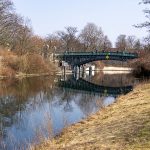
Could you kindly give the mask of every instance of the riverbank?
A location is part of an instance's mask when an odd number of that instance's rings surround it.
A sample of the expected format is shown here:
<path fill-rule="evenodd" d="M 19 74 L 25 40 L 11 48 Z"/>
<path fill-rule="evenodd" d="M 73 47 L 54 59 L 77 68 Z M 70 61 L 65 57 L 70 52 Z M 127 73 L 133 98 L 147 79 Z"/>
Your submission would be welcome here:
<path fill-rule="evenodd" d="M 14 76 L 13 77 L 13 78 L 20 79 L 34 77 L 47 76 L 54 75 L 55 73 L 55 71 L 54 71 L 50 73 L 45 73 L 37 74 L 39 73 L 35 74 L 26 74 L 21 72 L 17 74 Z M 0 80 L 5 79 L 11 78 L 7 76 L 0 76 Z"/>
<path fill-rule="evenodd" d="M 150 91 L 150 83 L 143 83 L 137 87 L 131 92 L 125 96 L 123 95 L 118 98 L 116 103 L 101 110 L 95 114 L 89 117 L 85 120 L 83 120 L 63 130 L 62 134 L 52 140 L 45 140 L 42 144 L 30 149 L 42 150 L 57 149 L 79 149 L 77 150 L 84 149 L 116 149 L 120 150 L 123 149 L 146 150 L 150 149 Z"/>

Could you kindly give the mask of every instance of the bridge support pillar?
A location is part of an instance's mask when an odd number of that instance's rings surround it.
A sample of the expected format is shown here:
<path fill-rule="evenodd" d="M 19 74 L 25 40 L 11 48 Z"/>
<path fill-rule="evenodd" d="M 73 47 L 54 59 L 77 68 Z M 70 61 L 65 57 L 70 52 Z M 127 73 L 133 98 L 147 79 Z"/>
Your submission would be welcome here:
<path fill-rule="evenodd" d="M 74 76 L 77 81 L 79 78 L 80 73 L 79 75 L 80 72 L 79 70 L 80 70 L 78 66 L 74 66 L 73 71 L 74 69 L 73 73 L 74 71 Z"/>
<path fill-rule="evenodd" d="M 79 78 L 81 73 L 82 69 L 81 71 L 81 66 L 78 66 L 79 70 Z"/>
<path fill-rule="evenodd" d="M 83 77 L 84 79 L 85 73 L 85 66 L 83 64 L 81 67 L 81 75 L 80 73 L 81 77 Z"/>
<path fill-rule="evenodd" d="M 89 75 L 91 78 L 92 74 L 92 66 L 90 66 L 89 69 Z"/>
<path fill-rule="evenodd" d="M 62 66 L 62 70 L 64 70 L 62 72 L 63 80 L 66 80 L 66 67 L 64 66 Z"/>

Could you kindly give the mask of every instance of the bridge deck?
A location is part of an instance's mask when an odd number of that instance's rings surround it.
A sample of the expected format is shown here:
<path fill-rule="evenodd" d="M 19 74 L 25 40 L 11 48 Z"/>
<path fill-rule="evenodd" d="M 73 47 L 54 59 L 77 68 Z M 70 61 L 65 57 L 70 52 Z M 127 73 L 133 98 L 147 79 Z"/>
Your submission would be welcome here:
<path fill-rule="evenodd" d="M 55 55 L 60 56 L 85 56 L 98 55 L 105 56 L 109 55 L 110 56 L 131 56 L 138 57 L 138 54 L 137 53 L 123 52 L 98 52 L 95 51 L 91 52 L 70 52 L 58 53 Z"/>
<path fill-rule="evenodd" d="M 138 58 L 138 54 L 136 53 L 131 53 L 123 51 L 124 52 L 108 52 L 102 51 L 100 52 L 94 51 L 92 52 L 68 52 L 57 54 L 55 56 L 62 61 L 65 61 L 72 66 L 79 66 L 93 61 L 104 60 L 112 60 L 121 61 L 125 61 L 133 59 Z"/>

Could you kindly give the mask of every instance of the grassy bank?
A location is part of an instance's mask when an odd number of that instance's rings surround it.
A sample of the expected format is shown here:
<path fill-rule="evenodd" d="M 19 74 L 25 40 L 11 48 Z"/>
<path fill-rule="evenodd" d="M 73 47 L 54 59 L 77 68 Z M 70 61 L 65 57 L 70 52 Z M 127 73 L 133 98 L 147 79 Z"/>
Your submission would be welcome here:
<path fill-rule="evenodd" d="M 150 83 L 142 84 L 135 88 L 134 91 L 124 96 L 120 96 L 117 101 L 117 102 L 112 105 L 107 107 L 86 119 L 63 130 L 62 134 L 54 139 L 50 140 L 46 140 L 39 145 L 30 149 L 39 150 L 62 149 L 66 150 L 73 149 L 91 149 L 109 150 L 115 149 L 122 150 L 120 149 L 131 150 L 129 149 L 136 150 L 146 150 L 150 149 Z"/>

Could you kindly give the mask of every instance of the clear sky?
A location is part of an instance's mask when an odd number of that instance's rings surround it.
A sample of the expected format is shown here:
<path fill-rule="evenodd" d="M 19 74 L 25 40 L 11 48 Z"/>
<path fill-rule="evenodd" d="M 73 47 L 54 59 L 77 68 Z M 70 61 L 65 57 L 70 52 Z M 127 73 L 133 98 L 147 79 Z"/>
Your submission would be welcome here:
<path fill-rule="evenodd" d="M 89 22 L 101 27 L 105 35 L 107 35 L 112 42 L 115 43 L 117 36 L 121 34 L 134 35 L 142 39 L 142 37 L 146 36 L 147 34 L 145 29 L 138 29 L 132 26 L 145 21 L 146 19 L 142 10 L 147 6 L 139 5 L 140 0 L 11 0 L 15 3 L 16 12 L 20 14 L 25 17 L 28 17 L 31 21 L 32 26 L 35 34 L 37 34 L 41 36 L 45 36 L 56 31 L 64 30 L 64 27 L 70 26 L 77 27 L 79 31 Z"/>

